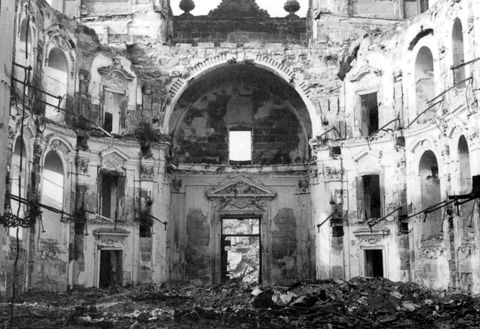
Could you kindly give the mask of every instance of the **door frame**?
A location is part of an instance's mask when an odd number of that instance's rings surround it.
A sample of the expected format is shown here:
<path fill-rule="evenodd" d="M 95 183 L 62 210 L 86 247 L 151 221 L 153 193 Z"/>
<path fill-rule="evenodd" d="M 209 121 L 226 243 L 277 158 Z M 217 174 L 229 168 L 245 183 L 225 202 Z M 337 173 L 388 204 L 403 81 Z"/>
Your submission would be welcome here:
<path fill-rule="evenodd" d="M 257 216 L 239 215 L 234 216 L 230 215 L 224 215 L 226 216 L 221 216 L 220 221 L 221 229 L 220 227 L 221 232 L 220 249 L 220 282 L 222 279 L 222 258 L 221 260 L 222 254 L 222 243 L 225 237 L 259 237 L 259 268 L 258 283 L 261 284 L 262 282 L 262 275 L 263 271 L 262 270 L 263 261 L 262 249 L 263 251 L 262 244 L 262 221 L 261 217 Z M 223 234 L 223 220 L 226 219 L 242 220 L 251 219 L 255 219 L 259 221 L 259 234 Z"/>

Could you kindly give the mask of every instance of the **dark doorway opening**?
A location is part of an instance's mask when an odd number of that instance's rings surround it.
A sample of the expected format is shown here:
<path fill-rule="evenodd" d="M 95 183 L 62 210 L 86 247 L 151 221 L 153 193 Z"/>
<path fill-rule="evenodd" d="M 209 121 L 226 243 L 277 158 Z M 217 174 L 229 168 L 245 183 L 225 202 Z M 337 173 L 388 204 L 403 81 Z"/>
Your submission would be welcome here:
<path fill-rule="evenodd" d="M 260 222 L 260 218 L 222 218 L 222 225 L 221 252 L 221 281 L 225 282 L 232 280 L 249 283 L 255 282 L 260 283 L 261 279 L 261 249 Z"/>
<path fill-rule="evenodd" d="M 365 277 L 384 277 L 383 256 L 383 249 L 372 249 L 370 250 L 365 250 Z"/>
<path fill-rule="evenodd" d="M 100 250 L 100 267 L 99 284 L 99 288 L 103 289 L 122 285 L 123 279 L 122 252 L 121 250 Z"/>

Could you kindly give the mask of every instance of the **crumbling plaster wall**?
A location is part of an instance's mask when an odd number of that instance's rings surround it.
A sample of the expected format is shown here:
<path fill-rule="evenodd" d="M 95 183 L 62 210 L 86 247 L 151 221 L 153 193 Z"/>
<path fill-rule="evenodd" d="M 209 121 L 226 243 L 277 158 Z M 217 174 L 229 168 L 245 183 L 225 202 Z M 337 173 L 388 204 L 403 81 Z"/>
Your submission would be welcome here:
<path fill-rule="evenodd" d="M 225 174 L 195 174 L 185 172 L 175 174 L 172 184 L 172 214 L 173 226 L 169 232 L 170 259 L 169 264 L 171 278 L 175 280 L 184 280 L 200 285 L 220 283 L 220 273 L 219 262 L 220 256 L 221 220 L 222 216 L 247 216 L 260 217 L 262 249 L 262 282 L 275 282 L 280 280 L 311 277 L 313 271 L 311 257 L 312 244 L 310 215 L 311 207 L 309 191 L 299 189 L 299 180 L 304 181 L 304 174 L 282 173 L 267 175 L 254 175 L 255 179 L 277 194 L 273 199 L 263 204 L 263 208 L 253 207 L 224 208 L 207 198 L 206 193 L 217 188 L 223 183 L 243 174 L 241 172 Z"/>
<path fill-rule="evenodd" d="M 466 71 L 473 75 L 472 85 L 464 89 L 454 88 L 443 95 L 443 101 L 435 109 L 437 126 L 429 120 L 419 120 L 410 126 L 418 114 L 415 103 L 416 91 L 414 78 L 416 54 L 421 47 L 428 46 L 434 55 L 435 83 L 435 95 L 453 85 L 453 75 L 449 67 L 453 64 L 451 34 L 455 18 L 460 17 L 464 27 L 465 60 L 478 58 L 477 49 L 473 40 L 476 34 L 474 28 L 477 21 L 472 10 L 479 3 L 473 2 L 451 6 L 442 1 L 434 6 L 431 11 L 410 21 L 398 23 L 396 27 L 365 39 L 361 43 L 355 60 L 351 62 L 353 68 L 346 76 L 344 88 L 346 117 L 350 119 L 352 129 L 356 129 L 352 120 L 359 109 L 354 100 L 359 89 L 370 85 L 381 84 L 378 102 L 380 110 L 379 127 L 398 117 L 401 121 L 392 123 L 388 128 L 394 130 L 383 132 L 371 139 L 367 145 L 359 141 L 348 140 L 337 145 L 341 145 L 343 163 L 346 168 L 351 160 L 358 160 L 361 152 L 382 152 L 381 169 L 388 180 L 385 189 L 386 205 L 403 205 L 405 213 L 412 214 L 422 210 L 419 180 L 419 161 L 424 152 L 431 150 L 435 153 L 438 163 L 442 200 L 456 193 L 458 182 L 458 156 L 456 151 L 459 135 L 466 134 L 470 153 L 471 165 L 478 162 L 477 148 L 478 112 L 475 100 L 478 96 L 475 88 L 478 75 L 478 63 L 469 64 Z M 395 233 L 382 239 L 394 249 L 391 253 L 401 261 L 394 262 L 392 257 L 388 257 L 388 272 L 396 279 L 405 280 L 409 278 L 436 288 L 457 287 L 464 290 L 478 291 L 477 271 L 470 266 L 478 266 L 473 240 L 478 241 L 476 237 L 467 238 L 460 234 L 459 228 L 465 220 L 465 214 L 454 214 L 452 229 L 447 219 L 436 218 L 431 214 L 427 220 L 440 220 L 443 224 L 442 234 L 437 241 L 421 242 L 424 214 L 409 219 L 408 234 L 402 233 L 395 242 Z M 324 241 L 317 244 L 321 276 L 330 274 L 328 268 L 334 264 L 329 259 L 329 252 L 335 252 L 335 243 Z M 345 273 L 362 274 L 356 259 L 349 259 L 344 264 Z M 379 229 L 384 227 L 393 232 L 398 232 L 398 213 L 393 215 L 392 222 L 378 225 Z M 349 209 L 354 211 L 356 187 L 351 182 L 347 190 L 349 195 Z M 315 153 L 322 163 L 328 163 L 328 150 L 320 146 Z M 424 36 L 411 43 L 420 32 L 427 28 L 434 28 L 434 34 Z M 333 195 L 336 187 L 331 186 L 315 193 Z M 351 246 L 344 249 L 345 254 L 355 258 L 356 252 Z M 328 239 L 330 230 L 322 226 L 320 236 Z M 359 176 L 361 172 L 353 172 L 349 177 L 349 183 Z M 354 212 L 348 215 L 349 222 L 356 217 Z M 403 135 L 405 142 L 399 143 L 398 137 Z M 350 234 L 357 229 L 351 223 Z M 406 128 L 402 132 L 397 131 L 399 127 Z M 328 203 L 325 197 L 323 208 Z M 478 222 L 473 225 L 478 231 Z M 354 167 L 362 166 L 360 161 Z M 470 175 L 476 175 L 477 168 Z M 369 228 L 360 224 L 359 228 Z M 325 218 L 329 213 L 324 211 Z"/>

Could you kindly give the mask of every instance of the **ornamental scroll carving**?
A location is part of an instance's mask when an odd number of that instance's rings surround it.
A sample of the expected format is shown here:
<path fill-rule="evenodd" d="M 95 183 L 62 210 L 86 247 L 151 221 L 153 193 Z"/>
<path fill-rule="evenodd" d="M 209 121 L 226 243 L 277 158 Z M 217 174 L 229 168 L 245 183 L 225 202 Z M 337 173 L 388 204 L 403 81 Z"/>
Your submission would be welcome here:
<path fill-rule="evenodd" d="M 153 180 L 154 176 L 154 167 L 152 166 L 145 166 L 143 164 L 140 168 L 140 174 L 141 180 L 147 180 L 145 181 L 151 180 L 149 181 Z"/>
<path fill-rule="evenodd" d="M 50 40 L 51 44 L 67 53 L 69 51 L 73 48 L 72 47 L 70 43 L 63 35 L 59 34 L 56 34 L 52 35 Z"/>
<path fill-rule="evenodd" d="M 102 67 L 97 70 L 102 75 L 102 84 L 114 88 L 123 90 L 127 89 L 127 85 L 128 81 L 132 81 L 135 77 L 124 69 L 119 58 L 115 58 L 111 66 Z"/>

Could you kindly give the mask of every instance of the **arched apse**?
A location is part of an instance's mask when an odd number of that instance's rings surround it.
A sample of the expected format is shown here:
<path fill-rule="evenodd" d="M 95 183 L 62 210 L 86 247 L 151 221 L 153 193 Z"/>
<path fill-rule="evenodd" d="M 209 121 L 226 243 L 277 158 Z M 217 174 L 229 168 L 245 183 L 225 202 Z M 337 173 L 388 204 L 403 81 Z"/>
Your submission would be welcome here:
<path fill-rule="evenodd" d="M 441 202 L 441 192 L 438 163 L 435 154 L 431 151 L 426 151 L 421 157 L 419 165 L 419 175 L 421 190 L 421 205 L 422 209 L 426 209 Z M 422 242 L 439 236 L 441 233 L 443 224 L 442 209 L 439 209 L 424 215 L 427 216 L 422 223 Z"/>
<path fill-rule="evenodd" d="M 302 163 L 309 159 L 308 141 L 312 134 L 312 124 L 307 107 L 298 93 L 290 84 L 272 72 L 249 63 L 237 63 L 218 66 L 193 79 L 178 99 L 169 120 L 169 132 L 173 138 L 173 155 L 181 163 L 231 164 L 232 132 L 239 131 L 250 133 L 251 159 L 242 164 L 264 165 Z"/>

